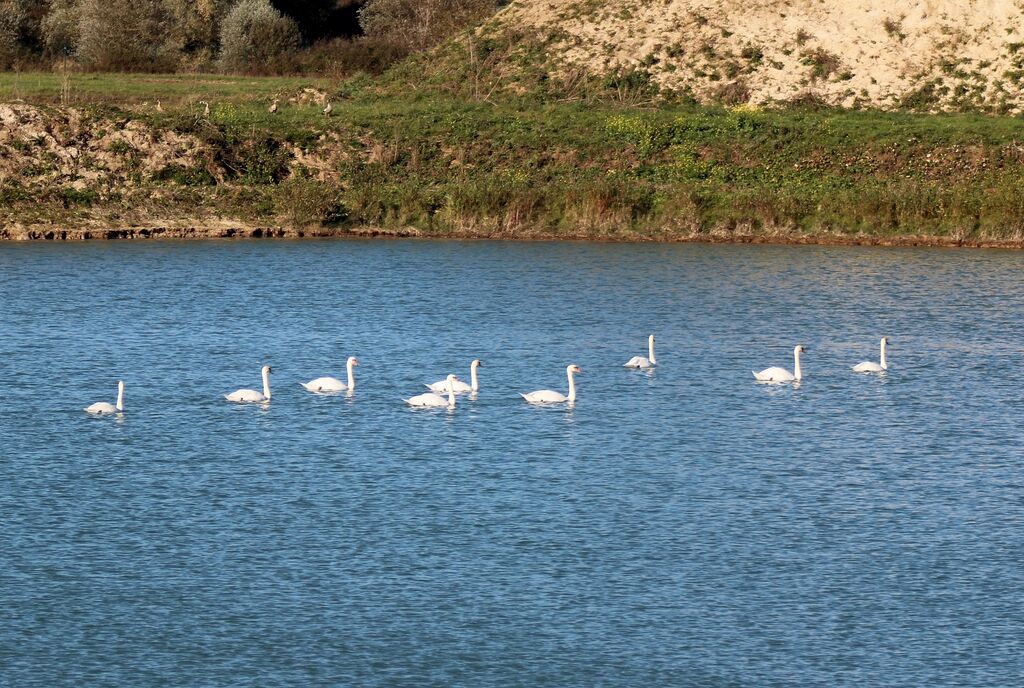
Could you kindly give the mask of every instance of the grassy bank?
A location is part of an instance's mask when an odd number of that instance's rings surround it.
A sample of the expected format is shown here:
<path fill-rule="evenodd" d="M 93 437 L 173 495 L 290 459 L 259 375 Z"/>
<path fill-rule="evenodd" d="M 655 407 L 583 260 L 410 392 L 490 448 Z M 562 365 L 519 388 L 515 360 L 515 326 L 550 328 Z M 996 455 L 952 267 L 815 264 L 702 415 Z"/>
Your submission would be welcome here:
<path fill-rule="evenodd" d="M 166 76 L 0 74 L 0 102 L 9 103 L 0 140 L 0 223 L 6 227 L 120 227 L 233 222 L 250 225 L 346 230 L 370 227 L 429 235 L 525 237 L 552 236 L 636 239 L 853 237 L 881 241 L 910 236 L 972 242 L 1017 242 L 1024 237 L 1024 120 L 976 115 L 923 115 L 852 111 L 764 111 L 671 105 L 641 109 L 610 102 L 549 102 L 527 97 L 489 101 L 365 82 L 319 83 L 299 79 Z M 333 117 L 322 115 L 323 98 L 333 103 Z M 274 97 L 281 99 L 277 114 L 267 110 Z M 209 118 L 199 101 L 211 103 Z"/>

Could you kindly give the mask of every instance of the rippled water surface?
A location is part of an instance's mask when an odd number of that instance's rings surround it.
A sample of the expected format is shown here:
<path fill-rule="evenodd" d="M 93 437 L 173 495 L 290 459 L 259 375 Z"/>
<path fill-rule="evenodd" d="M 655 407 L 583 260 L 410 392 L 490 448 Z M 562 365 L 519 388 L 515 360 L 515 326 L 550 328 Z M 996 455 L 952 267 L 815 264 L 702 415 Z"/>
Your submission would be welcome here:
<path fill-rule="evenodd" d="M 0 254 L 0 684 L 12 686 L 312 686 L 331 685 L 654 686 L 1019 685 L 1024 678 L 1024 283 L 1024 253 L 792 247 L 313 241 L 1 246 Z M 454 412 L 411 410 L 400 400 L 452 371 L 467 380 L 471 359 L 483 359 L 479 398 L 461 399 Z M 576 408 L 530 408 L 516 393 L 545 387 L 563 391 L 568 363 L 583 367 Z M 315 397 L 297 384 L 323 374 L 343 376 L 347 355 L 361 359 L 354 396 Z M 800 387 L 756 385 L 749 371 L 792 362 L 792 346 L 808 346 Z M 230 405 L 221 394 L 258 384 L 262 364 L 274 365 L 270 407 Z M 883 377 L 855 375 L 848 366 L 877 357 L 880 335 L 890 336 L 892 369 Z M 118 378 L 127 384 L 124 418 L 87 418 L 83 406 L 115 398 Z M 647 374 L 620 367 L 657 333 L 659 369 Z"/>

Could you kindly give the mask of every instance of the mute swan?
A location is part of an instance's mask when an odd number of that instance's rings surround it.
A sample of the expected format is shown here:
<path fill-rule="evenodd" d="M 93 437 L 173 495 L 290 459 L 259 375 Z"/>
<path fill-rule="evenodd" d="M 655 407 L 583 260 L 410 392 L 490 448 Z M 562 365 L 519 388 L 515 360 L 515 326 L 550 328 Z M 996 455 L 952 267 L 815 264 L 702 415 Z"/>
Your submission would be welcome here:
<path fill-rule="evenodd" d="M 536 404 L 559 403 L 567 402 L 572 404 L 576 398 L 576 391 L 574 379 L 574 374 L 581 374 L 582 370 L 576 364 L 570 364 L 566 369 L 568 383 L 569 395 L 565 396 L 558 392 L 550 390 L 542 390 L 520 395 L 529 403 Z"/>
<path fill-rule="evenodd" d="M 635 356 L 625 363 L 623 367 L 642 369 L 647 369 L 657 365 L 654 348 L 655 341 L 655 337 L 652 333 L 649 337 L 649 357 Z"/>
<path fill-rule="evenodd" d="M 472 361 L 471 366 L 471 384 L 468 385 L 464 382 L 460 380 L 456 381 L 453 386 L 453 390 L 456 394 L 471 393 L 477 393 L 479 388 L 478 381 L 478 369 L 482 364 L 481 360 L 477 359 Z M 446 392 L 448 384 L 447 380 L 442 380 L 426 386 L 434 392 L 440 394 Z"/>
<path fill-rule="evenodd" d="M 247 389 L 240 389 L 230 394 L 225 395 L 225 399 L 232 402 L 245 403 L 250 403 L 269 402 L 271 398 L 271 393 L 269 385 L 269 375 L 272 371 L 271 366 L 263 366 L 261 370 L 263 385 L 263 392 L 261 393 L 255 390 Z"/>
<path fill-rule="evenodd" d="M 448 375 L 445 382 L 447 389 L 447 398 L 443 397 L 438 394 L 431 392 L 415 396 L 403 401 L 415 407 L 431 407 L 435 408 L 442 407 L 455 408 L 455 400 L 454 385 L 460 380 L 454 375 Z"/>
<path fill-rule="evenodd" d="M 874 373 L 883 372 L 887 370 L 886 348 L 888 343 L 887 337 L 882 337 L 880 341 L 880 363 L 870 362 L 863 362 L 853 367 L 853 371 L 860 373 Z"/>
<path fill-rule="evenodd" d="M 347 360 L 347 384 L 336 378 L 332 377 L 322 377 L 312 380 L 307 383 L 300 383 L 307 391 L 315 393 L 328 393 L 339 392 L 349 390 L 354 390 L 355 382 L 353 368 L 359 365 L 359 360 L 355 357 L 349 357 Z"/>
<path fill-rule="evenodd" d="M 795 363 L 794 372 L 792 373 L 780 367 L 771 367 L 759 372 L 753 372 L 754 377 L 759 381 L 766 382 L 790 382 L 799 381 L 803 378 L 800 363 L 800 354 L 806 351 L 805 346 L 798 346 L 794 348 L 794 359 Z"/>
<path fill-rule="evenodd" d="M 97 402 L 84 409 L 84 412 L 95 415 L 105 415 L 117 413 L 121 413 L 123 409 L 124 385 L 123 381 L 118 381 L 118 391 L 116 405 L 112 405 L 107 402 Z"/>

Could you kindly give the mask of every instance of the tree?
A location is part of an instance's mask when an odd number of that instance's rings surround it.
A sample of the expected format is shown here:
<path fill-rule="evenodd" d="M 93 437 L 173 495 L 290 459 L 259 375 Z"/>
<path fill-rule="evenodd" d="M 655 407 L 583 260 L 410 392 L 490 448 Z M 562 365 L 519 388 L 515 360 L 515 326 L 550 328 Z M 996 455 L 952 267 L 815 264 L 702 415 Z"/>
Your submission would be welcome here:
<path fill-rule="evenodd" d="M 79 32 L 80 14 L 75 0 L 54 0 L 48 13 L 43 20 L 41 28 L 42 40 L 45 51 L 52 56 L 66 57 L 74 54 L 77 48 Z"/>
<path fill-rule="evenodd" d="M 493 13 L 498 4 L 493 0 L 369 0 L 360 11 L 360 22 L 367 36 L 391 40 L 413 51 L 428 48 Z"/>
<path fill-rule="evenodd" d="M 264 70 L 273 67 L 274 61 L 298 48 L 300 41 L 300 33 L 294 20 L 283 15 L 270 4 L 269 0 L 239 0 L 222 23 L 220 54 L 222 66 L 226 69 L 236 71 Z"/>
<path fill-rule="evenodd" d="M 21 46 L 20 41 L 23 24 L 26 18 L 25 5 L 19 0 L 0 0 L 0 68 L 8 68 L 17 58 Z"/>
<path fill-rule="evenodd" d="M 189 62 L 197 67 L 211 62 L 217 54 L 222 21 L 231 9 L 231 0 L 163 0 L 171 17 L 170 32 L 166 41 Z"/>
<path fill-rule="evenodd" d="M 80 0 L 78 8 L 79 13 L 78 58 L 85 68 L 112 71 L 173 71 L 177 66 L 179 55 L 167 38 L 173 35 L 173 18 L 163 0 Z"/>

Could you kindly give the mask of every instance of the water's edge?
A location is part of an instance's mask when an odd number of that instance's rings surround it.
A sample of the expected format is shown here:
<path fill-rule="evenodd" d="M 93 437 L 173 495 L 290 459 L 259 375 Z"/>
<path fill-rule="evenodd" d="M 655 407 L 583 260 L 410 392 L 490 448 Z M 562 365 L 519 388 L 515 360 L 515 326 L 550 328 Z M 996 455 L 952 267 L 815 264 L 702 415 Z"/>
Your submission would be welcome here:
<path fill-rule="evenodd" d="M 71 229 L 51 226 L 15 226 L 0 227 L 0 241 L 17 242 L 39 241 L 144 240 L 283 239 L 400 238 L 541 241 L 588 241 L 618 243 L 691 243 L 919 247 L 1024 249 L 1024 238 L 992 238 L 915 235 L 884 236 L 863 234 L 803 233 L 781 230 L 762 233 L 750 233 L 725 229 L 702 232 L 662 233 L 650 235 L 633 233 L 554 232 L 536 231 L 511 233 L 468 230 L 443 230 L 424 232 L 414 227 L 387 228 L 383 227 L 292 227 L 220 221 L 214 224 L 192 225 L 113 227 L 83 227 Z"/>

